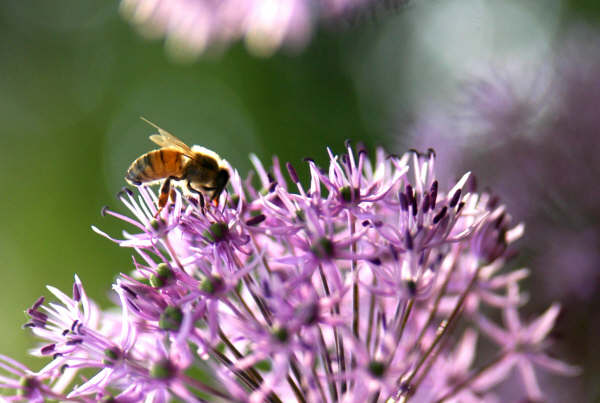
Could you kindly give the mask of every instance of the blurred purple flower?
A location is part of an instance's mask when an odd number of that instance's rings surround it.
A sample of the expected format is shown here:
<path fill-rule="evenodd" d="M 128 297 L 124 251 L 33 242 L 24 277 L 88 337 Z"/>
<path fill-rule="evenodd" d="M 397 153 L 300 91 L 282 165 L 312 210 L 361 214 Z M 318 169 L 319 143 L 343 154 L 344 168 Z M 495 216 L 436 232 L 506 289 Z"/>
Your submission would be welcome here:
<path fill-rule="evenodd" d="M 222 195 L 218 206 L 199 207 L 198 201 L 179 195 L 155 219 L 157 195 L 147 187 L 123 191 L 120 197 L 135 219 L 108 209 L 102 211 L 134 225 L 138 232 L 116 240 L 94 227 L 95 231 L 138 253 L 131 275 L 121 274 L 113 286 L 119 305 L 116 310 L 101 311 L 89 300 L 77 276 L 71 297 L 50 286 L 59 303 L 38 301 L 27 311 L 31 319 L 27 326 L 45 342 L 35 353 L 52 357 L 51 363 L 35 374 L 6 358 L 0 367 L 28 381 L 25 387 L 8 377 L 0 378 L 6 387 L 37 397 L 72 401 L 163 402 L 176 398 L 188 402 L 212 399 L 240 402 L 330 402 L 399 401 L 437 402 L 442 400 L 497 401 L 493 388 L 504 381 L 511 366 L 518 366 L 525 378 L 525 396 L 542 398 L 532 364 L 562 375 L 574 375 L 578 370 L 546 355 L 548 336 L 559 310 L 555 304 L 538 320 L 523 325 L 516 310 L 522 302 L 518 282 L 528 274 L 526 270 L 508 270 L 504 265 L 514 241 L 522 235 L 523 226 L 511 224 L 511 217 L 486 194 L 473 193 L 468 173 L 446 192 L 436 179 L 434 151 L 389 157 L 379 148 L 373 161 L 362 148 L 357 154 L 348 144 L 346 152 L 338 156 L 329 150 L 330 164 L 325 171 L 309 160 L 310 182 L 305 188 L 291 163 L 285 164 L 296 192 L 289 189 L 276 158 L 269 172 L 253 155 L 258 181 L 243 180 L 233 169 L 230 192 Z M 485 336 L 498 344 L 497 358 L 486 359 L 475 341 Z M 504 327 L 483 316 L 501 310 L 507 319 Z M 89 380 L 78 372 L 86 367 L 97 371 Z M 74 379 L 83 381 L 66 392 L 62 392 Z M 63 385 L 50 393 L 49 385 Z"/>
<path fill-rule="evenodd" d="M 535 375 L 533 364 L 551 372 L 564 375 L 575 375 L 579 373 L 579 369 L 564 363 L 547 355 L 544 351 L 547 336 L 553 327 L 560 310 L 559 304 L 554 303 L 538 318 L 525 325 L 521 321 L 518 313 L 514 306 L 507 306 L 502 312 L 506 329 L 501 328 L 482 315 L 478 316 L 477 320 L 482 332 L 492 338 L 502 349 L 500 361 L 494 371 L 489 371 L 486 378 L 481 377 L 477 380 L 479 385 L 497 382 L 496 379 L 504 379 L 508 371 L 514 367 L 518 368 L 526 390 L 528 399 L 532 401 L 541 401 L 544 397 Z M 516 286 L 511 284 L 508 289 L 509 297 L 518 300 L 518 290 Z"/>
<path fill-rule="evenodd" d="M 209 47 L 220 47 L 242 38 L 251 52 L 265 56 L 270 54 L 283 45 L 292 48 L 302 48 L 309 39 L 318 19 L 331 20 L 342 18 L 350 18 L 360 9 L 372 3 L 371 7 L 397 7 L 406 0 L 394 0 L 384 3 L 379 0 L 227 0 L 220 1 L 201 0 L 121 0 L 121 12 L 144 34 L 151 37 L 166 37 L 167 49 L 176 56 L 193 57 L 203 53 Z"/>
<path fill-rule="evenodd" d="M 600 102 L 600 34 L 589 29 L 579 28 L 570 32 L 566 39 L 558 43 L 554 56 L 532 75 L 515 73 L 503 76 L 498 73 L 466 84 L 460 93 L 461 102 L 451 111 L 424 112 L 413 129 L 412 146 L 425 147 L 433 146 L 444 151 L 440 174 L 447 174 L 469 167 L 501 196 L 514 215 L 527 223 L 529 234 L 526 246 L 534 255 L 533 264 L 549 298 L 568 297 L 575 301 L 591 301 L 600 287 L 600 242 L 599 211 L 600 187 L 594 186 L 600 173 L 600 163 L 598 158 L 600 117 L 597 106 Z M 443 180 L 452 180 L 453 176 L 447 175 Z"/>

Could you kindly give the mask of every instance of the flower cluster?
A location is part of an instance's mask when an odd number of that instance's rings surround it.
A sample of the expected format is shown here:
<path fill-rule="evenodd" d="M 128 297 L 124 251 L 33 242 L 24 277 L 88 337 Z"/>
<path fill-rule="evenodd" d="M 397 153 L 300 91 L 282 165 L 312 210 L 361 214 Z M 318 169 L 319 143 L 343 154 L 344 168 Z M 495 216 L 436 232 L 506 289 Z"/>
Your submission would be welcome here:
<path fill-rule="evenodd" d="M 388 156 L 380 148 L 372 161 L 362 149 L 357 152 L 348 145 L 342 156 L 329 151 L 330 165 L 325 171 L 309 159 L 310 183 L 304 186 L 291 163 L 283 171 L 276 157 L 269 171 L 253 156 L 257 176 L 242 180 L 234 169 L 229 192 L 223 193 L 218 204 L 203 206 L 192 196 L 175 195 L 165 209 L 157 210 L 157 195 L 148 187 L 123 191 L 119 197 L 131 212 L 131 217 L 106 209 L 102 211 L 134 226 L 137 230 L 117 240 L 95 228 L 97 232 L 136 252 L 132 273 L 120 275 L 113 286 L 117 309 L 103 312 L 87 297 L 81 282 L 76 276 L 71 297 L 49 286 L 58 301 L 47 304 L 41 298 L 27 311 L 31 319 L 27 326 L 45 342 L 35 353 L 53 358 L 41 371 L 33 372 L 5 357 L 0 366 L 10 374 L 0 377 L 0 383 L 33 402 L 52 397 L 67 401 L 162 402 L 175 398 L 188 402 L 209 400 L 243 402 L 385 402 L 498 401 L 494 390 L 514 369 L 521 375 L 524 393 L 531 401 L 544 398 L 535 373 L 535 367 L 563 375 L 575 375 L 577 369 L 547 355 L 548 337 L 560 310 L 554 304 L 537 319 L 524 323 L 517 310 L 525 301 L 518 284 L 528 270 L 507 270 L 504 264 L 523 228 L 515 225 L 497 200 L 476 192 L 468 173 L 446 192 L 434 177 L 434 152 Z M 494 354 L 482 354 L 478 338 L 496 346 Z M 96 370 L 90 379 L 80 372 L 85 368 Z M 286 170 L 294 190 L 287 187 Z"/>
<path fill-rule="evenodd" d="M 407 0 L 261 0 L 254 1 L 244 0 L 223 0 L 218 2 L 207 0 L 121 0 L 121 11 L 145 36 L 165 36 L 167 49 L 172 55 L 187 58 L 196 56 L 205 52 L 207 48 L 223 46 L 239 39 L 244 39 L 249 50 L 255 54 L 265 56 L 270 54 L 283 45 L 292 48 L 301 48 L 308 42 L 317 19 L 335 21 L 345 18 L 349 22 L 360 19 L 363 14 L 372 13 L 387 9 L 397 9 L 405 4 Z"/>

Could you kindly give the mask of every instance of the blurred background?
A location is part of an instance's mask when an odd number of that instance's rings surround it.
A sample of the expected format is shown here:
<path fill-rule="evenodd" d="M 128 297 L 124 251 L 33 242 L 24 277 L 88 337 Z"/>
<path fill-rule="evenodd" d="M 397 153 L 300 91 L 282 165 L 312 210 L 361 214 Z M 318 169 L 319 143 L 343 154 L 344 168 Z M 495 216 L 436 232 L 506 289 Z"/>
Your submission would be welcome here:
<path fill-rule="evenodd" d="M 144 116 L 188 142 L 216 150 L 245 176 L 250 168 L 248 155 L 251 151 L 268 162 L 273 154 L 292 163 L 306 177 L 301 160 L 308 155 L 323 165 L 326 161 L 326 145 L 340 151 L 346 138 L 369 146 L 384 145 L 390 152 L 401 153 L 410 148 L 436 148 L 439 162 L 438 174 L 446 185 L 467 170 L 474 171 L 481 189 L 497 194 L 515 217 L 528 225 L 521 252 L 511 264 L 531 267 L 529 314 L 540 313 L 554 299 L 565 307 L 555 333 L 553 351 L 586 371 L 577 379 L 552 379 L 552 401 L 599 401 L 600 351 L 596 347 L 600 329 L 600 188 L 597 184 L 600 117 L 600 3 L 596 1 L 521 0 L 414 0 L 408 3 L 375 1 L 373 5 L 304 31 L 302 42 L 264 52 L 238 41 L 183 62 L 177 53 L 165 49 L 164 40 L 149 40 L 119 14 L 119 3 L 64 0 L 58 2 L 5 0 L 0 3 L 0 180 L 2 184 L 0 239 L 1 273 L 7 278 L 0 294 L 2 333 L 0 351 L 38 369 L 43 364 L 25 354 L 36 342 L 21 326 L 27 321 L 23 311 L 41 295 L 47 295 L 46 283 L 70 291 L 74 272 L 80 275 L 88 294 L 102 306 L 110 306 L 107 292 L 115 275 L 131 269 L 131 254 L 89 230 L 92 224 L 115 236 L 123 229 L 116 220 L 99 215 L 104 204 L 121 211 L 115 196 L 124 184 L 123 177 L 130 162 L 153 146 L 146 138 L 153 130 L 138 118 Z"/>

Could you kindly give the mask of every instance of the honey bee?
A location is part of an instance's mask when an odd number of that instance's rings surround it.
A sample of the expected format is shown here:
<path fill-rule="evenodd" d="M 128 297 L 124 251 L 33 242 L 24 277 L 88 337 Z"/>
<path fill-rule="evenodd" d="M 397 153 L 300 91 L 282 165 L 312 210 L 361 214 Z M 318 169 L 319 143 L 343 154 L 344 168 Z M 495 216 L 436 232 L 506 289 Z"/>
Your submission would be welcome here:
<path fill-rule="evenodd" d="M 143 118 L 141 119 L 158 129 L 158 134 L 153 134 L 148 138 L 162 148 L 147 153 L 137 158 L 129 167 L 125 178 L 128 183 L 137 186 L 144 184 L 150 184 L 164 179 L 160 191 L 157 216 L 167 203 L 171 188 L 171 181 L 185 181 L 188 190 L 199 195 L 202 209 L 204 206 L 204 196 L 207 196 L 215 205 L 228 182 L 230 174 L 224 162 L 215 152 L 200 146 L 195 145 L 190 148 L 183 142 L 173 135 L 147 120 Z"/>

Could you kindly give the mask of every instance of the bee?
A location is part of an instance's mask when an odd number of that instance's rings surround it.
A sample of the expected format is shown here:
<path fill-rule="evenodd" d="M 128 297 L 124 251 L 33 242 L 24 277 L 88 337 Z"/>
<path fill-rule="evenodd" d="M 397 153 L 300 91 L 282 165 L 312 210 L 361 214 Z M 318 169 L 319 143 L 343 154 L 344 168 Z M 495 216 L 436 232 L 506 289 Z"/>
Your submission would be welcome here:
<path fill-rule="evenodd" d="M 171 181 L 185 181 L 187 189 L 191 192 L 199 195 L 201 206 L 204 210 L 204 196 L 207 196 L 216 206 L 220 195 L 228 183 L 230 173 L 223 160 L 214 152 L 206 148 L 195 145 L 190 148 L 183 142 L 173 135 L 148 120 L 141 118 L 158 130 L 158 134 L 153 134 L 148 138 L 162 148 L 149 152 L 137 158 L 129 167 L 125 178 L 128 183 L 137 186 L 154 183 L 164 179 L 160 191 L 157 216 L 167 203 L 171 188 Z"/>

